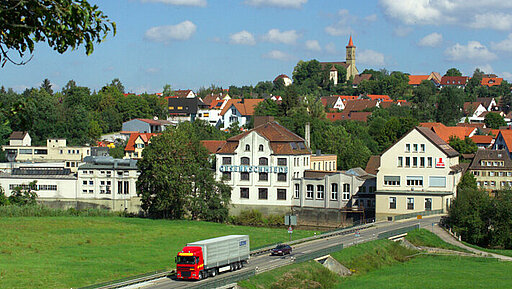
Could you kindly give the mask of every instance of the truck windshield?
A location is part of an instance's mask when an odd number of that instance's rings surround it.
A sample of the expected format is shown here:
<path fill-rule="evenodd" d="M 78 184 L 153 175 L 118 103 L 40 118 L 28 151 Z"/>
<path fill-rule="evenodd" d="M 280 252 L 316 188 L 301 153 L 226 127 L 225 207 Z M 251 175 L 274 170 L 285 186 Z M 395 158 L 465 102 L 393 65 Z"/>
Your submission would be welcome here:
<path fill-rule="evenodd" d="M 177 264 L 195 264 L 196 262 L 196 257 L 192 256 L 178 256 L 177 259 Z"/>

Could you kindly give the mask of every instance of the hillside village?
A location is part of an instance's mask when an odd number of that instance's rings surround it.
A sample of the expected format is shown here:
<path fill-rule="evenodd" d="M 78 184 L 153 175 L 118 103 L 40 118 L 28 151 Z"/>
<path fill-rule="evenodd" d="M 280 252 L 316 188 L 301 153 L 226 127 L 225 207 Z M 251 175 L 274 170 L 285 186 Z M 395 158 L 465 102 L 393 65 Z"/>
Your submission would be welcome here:
<path fill-rule="evenodd" d="M 396 75 L 370 71 L 359 74 L 356 65 L 356 48 L 351 36 L 346 49 L 346 62 L 299 62 L 294 71 L 294 79 L 282 74 L 258 92 L 243 93 L 244 88 L 218 89 L 214 87 L 196 93 L 190 89 L 167 91 L 154 95 L 168 108 L 164 117 L 126 119 L 120 131 L 94 136 L 96 146 L 85 143 L 70 147 L 64 138 L 47 138 L 45 146 L 40 135 L 38 145 L 33 144 L 31 131 L 13 131 L 8 137 L 9 143 L 2 146 L 7 162 L 1 164 L 0 184 L 8 197 L 14 188 L 33 188 L 40 202 L 62 208 L 100 208 L 137 213 L 141 212 L 141 196 L 136 184 L 140 172 L 136 163 L 144 158 L 143 150 L 151 145 L 152 139 L 185 122 L 198 123 L 203 126 L 210 126 L 217 131 L 200 141 L 212 157 L 212 165 L 216 179 L 232 187 L 229 210 L 235 216 L 247 210 L 257 210 L 266 215 L 298 215 L 299 224 L 323 227 L 341 227 L 371 220 L 396 220 L 413 216 L 446 213 L 457 194 L 457 184 L 466 171 L 475 175 L 479 187 L 492 193 L 512 186 L 512 143 L 511 114 L 509 110 L 510 86 L 501 78 L 476 71 L 473 77 L 453 75 L 458 73 L 454 68 L 443 76 L 436 72 L 426 75 L 398 75 L 408 84 L 402 91 L 413 96 L 363 93 L 348 95 L 298 95 L 297 90 L 307 89 L 306 83 L 320 74 L 319 84 L 326 85 L 322 91 L 376 91 L 369 87 Z M 447 119 L 435 114 L 444 109 L 442 95 L 437 103 L 433 103 L 434 115 L 426 117 L 416 113 L 424 103 L 417 102 L 425 89 L 435 93 L 449 92 L 450 102 L 459 102 Z M 379 131 L 386 140 L 382 141 L 375 136 L 364 155 L 359 147 L 350 153 L 339 151 L 350 142 L 359 143 L 363 135 L 353 135 L 358 129 L 371 130 L 382 121 L 386 127 Z M 350 135 L 348 142 L 333 142 L 337 149 L 322 149 L 328 142 L 317 129 L 322 122 L 332 123 Z M 316 65 L 317 69 L 297 84 L 301 67 Z M 474 97 L 493 93 L 495 87 L 501 88 L 508 86 L 505 95 L 494 97 Z M 79 87 L 70 86 L 62 99 L 66 102 Z M 119 88 L 119 80 L 103 90 L 106 95 Z M 294 123 L 295 113 L 309 115 L 309 119 Z M 356 158 L 359 166 L 349 167 L 346 157 Z M 117 98 L 143 97 L 125 93 Z M 112 158 L 110 153 L 117 148 L 117 158 Z M 461 92 L 466 92 L 468 96 L 460 98 Z M 397 120 L 395 127 L 388 127 Z"/>

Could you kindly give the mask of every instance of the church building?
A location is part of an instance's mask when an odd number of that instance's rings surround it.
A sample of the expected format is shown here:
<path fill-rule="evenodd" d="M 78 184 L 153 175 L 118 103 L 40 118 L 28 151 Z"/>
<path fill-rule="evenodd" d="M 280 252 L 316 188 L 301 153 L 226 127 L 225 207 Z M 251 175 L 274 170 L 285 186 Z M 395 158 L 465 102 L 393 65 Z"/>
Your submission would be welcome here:
<path fill-rule="evenodd" d="M 334 81 L 334 85 L 338 85 L 338 72 L 336 68 L 336 64 L 343 67 L 347 70 L 346 76 L 346 80 L 354 79 L 359 73 L 356 66 L 356 57 L 355 53 L 356 47 L 353 43 L 352 37 L 350 36 L 349 42 L 346 48 L 346 62 L 321 62 L 322 67 L 329 67 L 329 79 Z"/>

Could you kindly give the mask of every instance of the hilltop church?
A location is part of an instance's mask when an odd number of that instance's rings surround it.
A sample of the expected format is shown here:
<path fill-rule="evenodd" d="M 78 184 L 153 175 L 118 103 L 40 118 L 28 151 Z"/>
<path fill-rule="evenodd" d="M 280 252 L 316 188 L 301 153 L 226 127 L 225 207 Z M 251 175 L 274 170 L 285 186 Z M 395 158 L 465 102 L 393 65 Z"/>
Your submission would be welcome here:
<path fill-rule="evenodd" d="M 353 43 L 352 37 L 350 36 L 349 42 L 346 48 L 346 62 L 320 62 L 323 67 L 330 66 L 329 73 L 329 79 L 333 81 L 336 86 L 338 83 L 338 72 L 335 66 L 339 65 L 345 68 L 347 72 L 346 75 L 346 80 L 355 79 L 359 76 L 359 73 L 356 66 L 356 57 L 355 53 L 356 47 Z"/>

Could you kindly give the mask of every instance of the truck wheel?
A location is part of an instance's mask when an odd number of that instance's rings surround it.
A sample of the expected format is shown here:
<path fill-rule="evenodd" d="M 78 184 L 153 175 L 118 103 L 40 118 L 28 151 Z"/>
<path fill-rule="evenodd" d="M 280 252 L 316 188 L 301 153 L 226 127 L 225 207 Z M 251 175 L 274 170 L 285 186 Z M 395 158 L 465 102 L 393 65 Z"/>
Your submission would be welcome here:
<path fill-rule="evenodd" d="M 202 280 L 203 278 L 203 273 L 201 270 L 198 275 L 198 280 Z"/>
<path fill-rule="evenodd" d="M 242 267 L 242 265 L 239 261 L 237 264 L 237 270 L 241 269 Z"/>
<path fill-rule="evenodd" d="M 215 277 L 217 274 L 216 269 L 214 269 L 212 270 L 210 275 L 212 276 L 210 277 Z"/>

